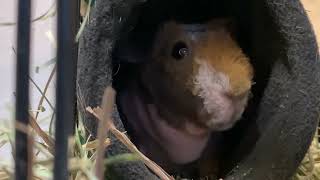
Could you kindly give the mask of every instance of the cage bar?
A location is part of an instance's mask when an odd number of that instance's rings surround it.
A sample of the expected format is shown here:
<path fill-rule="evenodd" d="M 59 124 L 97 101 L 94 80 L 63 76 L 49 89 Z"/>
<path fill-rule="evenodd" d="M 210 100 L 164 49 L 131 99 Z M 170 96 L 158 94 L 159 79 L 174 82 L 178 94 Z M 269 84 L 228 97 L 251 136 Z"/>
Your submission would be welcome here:
<path fill-rule="evenodd" d="M 18 13 L 17 36 L 17 53 L 16 76 L 16 97 L 15 112 L 16 124 L 21 125 L 28 125 L 29 121 L 29 117 L 28 113 L 29 107 L 29 80 L 30 52 L 30 32 L 31 0 L 19 0 L 18 7 Z M 26 133 L 17 128 L 15 134 L 15 179 L 19 180 L 23 180 L 29 178 L 29 170 L 32 168 L 28 166 L 29 155 L 28 150 L 28 138 Z"/>
<path fill-rule="evenodd" d="M 75 107 L 76 99 L 75 90 L 76 74 L 77 52 L 77 45 L 75 41 L 76 32 L 79 25 L 79 0 L 73 0 L 69 1 L 63 0 L 58 0 L 57 13 L 58 18 L 57 29 L 57 40 L 58 44 L 57 53 L 57 78 L 56 101 L 56 119 L 55 138 L 56 140 L 55 147 L 54 176 L 54 180 L 59 180 L 68 179 L 67 163 L 68 159 L 67 153 L 68 149 L 68 139 L 72 133 L 75 116 Z"/>

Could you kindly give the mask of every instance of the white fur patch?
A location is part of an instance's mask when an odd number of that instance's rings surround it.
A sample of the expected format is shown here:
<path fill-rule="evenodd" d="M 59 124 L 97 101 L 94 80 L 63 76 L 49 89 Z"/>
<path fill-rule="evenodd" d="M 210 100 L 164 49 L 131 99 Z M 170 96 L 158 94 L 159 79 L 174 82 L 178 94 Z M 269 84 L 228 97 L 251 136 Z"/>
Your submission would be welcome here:
<path fill-rule="evenodd" d="M 211 115 L 211 119 L 206 121 L 207 126 L 214 129 L 216 128 L 220 129 L 224 129 L 224 126 L 228 126 L 233 119 L 234 113 L 236 110 L 232 101 L 228 96 L 227 98 L 226 93 L 230 91 L 231 87 L 229 77 L 223 73 L 217 71 L 210 65 L 204 60 L 199 59 L 195 61 L 199 63 L 199 69 L 194 79 L 195 93 L 203 99 L 204 110 Z"/>
<path fill-rule="evenodd" d="M 224 74 L 215 70 L 215 69 L 204 60 L 198 60 L 195 62 L 198 62 L 200 66 L 199 65 L 198 73 L 195 77 L 194 80 L 195 90 L 199 96 L 203 98 L 206 111 L 207 110 L 209 114 L 213 108 L 209 107 L 211 106 L 213 102 L 209 102 L 212 100 L 212 93 L 217 92 L 224 93 L 230 91 L 231 88 L 229 78 Z"/>

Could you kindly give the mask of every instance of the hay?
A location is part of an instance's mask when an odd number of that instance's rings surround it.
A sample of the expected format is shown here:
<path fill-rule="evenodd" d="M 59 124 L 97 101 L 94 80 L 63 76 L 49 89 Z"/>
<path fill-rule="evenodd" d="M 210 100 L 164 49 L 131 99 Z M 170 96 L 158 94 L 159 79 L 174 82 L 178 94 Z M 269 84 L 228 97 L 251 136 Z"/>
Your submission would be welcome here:
<path fill-rule="evenodd" d="M 93 180 L 97 179 L 95 175 L 94 169 L 96 161 L 96 151 L 98 144 L 96 140 L 90 141 L 89 140 L 90 137 L 86 139 L 85 129 L 83 125 L 80 121 L 79 126 L 76 128 L 75 135 L 69 139 L 69 148 L 70 152 L 69 159 L 69 171 L 71 174 L 70 179 L 77 180 L 84 179 Z M 32 128 L 31 126 L 28 128 L 18 126 L 19 129 L 23 129 L 34 139 L 33 150 L 34 150 L 32 166 L 33 171 L 32 175 L 32 179 L 52 179 L 53 165 L 54 159 L 54 152 L 51 151 L 51 145 L 46 144 L 43 134 L 45 131 Z M 10 145 L 12 149 L 14 149 L 11 142 L 14 136 L 14 128 L 7 125 L 6 126 L 2 125 L 0 128 L 0 148 L 2 148 L 6 145 Z M 126 153 L 115 156 L 109 157 L 103 161 L 105 167 L 112 164 L 126 161 L 136 161 L 140 159 L 134 154 L 132 153 Z M 7 180 L 11 179 L 14 175 L 14 166 L 13 162 L 10 161 L 6 162 L 0 162 L 0 180 Z M 104 146 L 107 147 L 111 142 L 107 137 L 104 142 Z M 46 133 L 46 136 L 49 136 L 49 133 Z"/>
<path fill-rule="evenodd" d="M 318 132 L 317 132 L 307 153 L 296 173 L 293 178 L 293 180 L 320 180 L 320 151 L 319 136 Z"/>
<path fill-rule="evenodd" d="M 82 123 L 80 122 L 74 137 L 69 140 L 70 150 L 72 152 L 69 158 L 69 170 L 71 173 L 70 179 L 77 180 L 94 180 L 98 179 L 95 174 L 96 152 L 98 145 L 97 140 L 89 141 L 90 137 L 86 139 L 85 131 Z M 34 139 L 34 148 L 33 175 L 33 179 L 52 179 L 53 158 L 53 154 L 50 150 L 50 147 L 44 141 L 36 131 L 32 135 Z M 320 180 L 320 145 L 318 141 L 319 134 L 316 134 L 308 152 L 305 157 L 293 178 L 293 180 Z M 125 161 L 136 161 L 141 159 L 135 154 L 128 153 L 106 158 L 103 162 L 105 166 Z M 0 128 L 0 148 L 2 148 L 6 145 L 12 144 L 13 134 L 13 128 L 3 124 Z M 14 167 L 12 162 L 0 162 L 0 180 L 7 180 L 12 179 L 14 172 Z M 105 139 L 104 144 L 105 148 L 111 143 L 109 139 Z"/>

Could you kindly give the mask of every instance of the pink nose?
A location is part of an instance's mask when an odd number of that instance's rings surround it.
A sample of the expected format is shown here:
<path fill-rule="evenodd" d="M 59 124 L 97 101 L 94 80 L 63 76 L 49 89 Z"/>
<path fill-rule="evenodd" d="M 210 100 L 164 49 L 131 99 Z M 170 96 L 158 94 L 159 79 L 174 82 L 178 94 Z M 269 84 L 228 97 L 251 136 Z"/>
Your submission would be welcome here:
<path fill-rule="evenodd" d="M 234 100 L 241 100 L 247 98 L 250 93 L 250 89 L 247 90 L 240 93 L 236 94 L 229 92 L 225 93 L 225 97 L 226 96 L 231 99 Z"/>

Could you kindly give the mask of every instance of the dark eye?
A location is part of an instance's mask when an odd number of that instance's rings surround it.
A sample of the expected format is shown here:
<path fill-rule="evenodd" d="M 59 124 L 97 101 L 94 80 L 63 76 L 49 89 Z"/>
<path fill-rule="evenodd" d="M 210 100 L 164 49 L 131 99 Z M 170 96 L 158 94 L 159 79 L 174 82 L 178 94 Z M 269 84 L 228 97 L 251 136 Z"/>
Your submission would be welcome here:
<path fill-rule="evenodd" d="M 171 55 L 173 55 L 171 56 L 177 60 L 180 60 L 189 55 L 189 50 L 186 44 L 187 43 L 181 42 L 183 41 L 178 41 L 178 42 L 174 44 Z"/>

